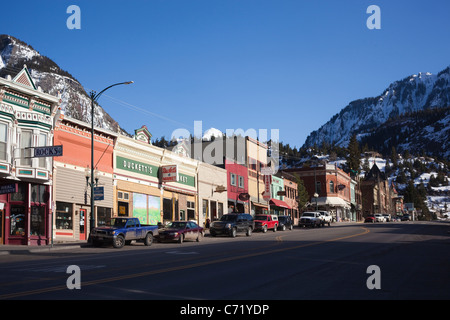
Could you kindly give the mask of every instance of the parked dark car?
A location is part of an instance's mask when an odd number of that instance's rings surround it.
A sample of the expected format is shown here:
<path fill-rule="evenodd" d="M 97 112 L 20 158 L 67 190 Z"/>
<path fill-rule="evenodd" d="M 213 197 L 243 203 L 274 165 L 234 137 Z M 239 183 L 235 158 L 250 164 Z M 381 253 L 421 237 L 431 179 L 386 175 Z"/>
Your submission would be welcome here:
<path fill-rule="evenodd" d="M 410 221 L 411 219 L 409 214 L 406 214 L 401 217 L 401 221 Z"/>
<path fill-rule="evenodd" d="M 369 215 L 365 218 L 364 222 L 367 223 L 375 223 L 376 221 L 376 219 L 374 215 Z"/>
<path fill-rule="evenodd" d="M 284 231 L 287 229 L 292 230 L 294 225 L 294 223 L 290 216 L 278 216 L 279 226 L 278 224 L 278 229 Z"/>
<path fill-rule="evenodd" d="M 222 234 L 234 237 L 238 234 L 236 233 L 244 232 L 247 236 L 251 235 L 255 227 L 255 224 L 253 218 L 250 214 L 242 213 L 229 213 L 231 214 L 226 214 L 221 217 L 220 220 L 212 222 L 210 229 L 210 233 L 212 237 Z"/>
<path fill-rule="evenodd" d="M 158 242 L 171 241 L 176 241 L 182 244 L 186 240 L 195 240 L 199 242 L 203 236 L 204 231 L 202 227 L 198 226 L 196 222 L 190 221 L 173 221 L 164 227 L 160 229 L 157 239 Z"/>

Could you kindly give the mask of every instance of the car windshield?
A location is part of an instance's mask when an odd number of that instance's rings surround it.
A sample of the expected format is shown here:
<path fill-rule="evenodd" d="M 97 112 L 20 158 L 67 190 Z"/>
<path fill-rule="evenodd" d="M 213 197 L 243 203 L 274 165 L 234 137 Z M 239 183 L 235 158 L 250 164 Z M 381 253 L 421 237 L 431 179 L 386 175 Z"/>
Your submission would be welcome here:
<path fill-rule="evenodd" d="M 314 217 L 315 215 L 315 214 L 311 212 L 311 213 L 306 212 L 305 214 L 304 212 L 302 216 L 310 217 Z"/>
<path fill-rule="evenodd" d="M 237 215 L 223 215 L 220 220 L 223 221 L 236 221 L 237 217 Z"/>
<path fill-rule="evenodd" d="M 280 222 L 286 222 L 287 221 L 287 217 L 285 216 L 279 216 L 278 219 Z"/>
<path fill-rule="evenodd" d="M 128 219 L 122 218 L 113 218 L 112 220 L 111 218 L 110 226 L 116 227 L 119 228 L 124 228 L 126 224 Z"/>
<path fill-rule="evenodd" d="M 186 222 L 171 222 L 166 226 L 169 228 L 184 229 L 186 226 Z"/>
<path fill-rule="evenodd" d="M 256 215 L 255 218 L 255 220 L 267 220 L 268 218 L 267 216 L 263 215 Z"/>

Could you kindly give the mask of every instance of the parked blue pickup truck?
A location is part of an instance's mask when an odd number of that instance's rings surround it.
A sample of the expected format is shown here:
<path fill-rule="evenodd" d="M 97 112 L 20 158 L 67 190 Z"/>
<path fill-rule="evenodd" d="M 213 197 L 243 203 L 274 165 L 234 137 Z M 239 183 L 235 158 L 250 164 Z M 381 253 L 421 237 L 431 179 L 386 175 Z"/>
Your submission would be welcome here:
<path fill-rule="evenodd" d="M 110 225 L 93 228 L 90 237 L 93 245 L 98 245 L 105 242 L 112 242 L 112 245 L 116 248 L 121 248 L 126 244 L 130 244 L 132 240 L 143 241 L 145 245 L 150 246 L 153 242 L 153 238 L 158 235 L 158 225 L 145 225 L 141 224 L 138 218 L 128 217 L 113 217 L 111 221 Z"/>

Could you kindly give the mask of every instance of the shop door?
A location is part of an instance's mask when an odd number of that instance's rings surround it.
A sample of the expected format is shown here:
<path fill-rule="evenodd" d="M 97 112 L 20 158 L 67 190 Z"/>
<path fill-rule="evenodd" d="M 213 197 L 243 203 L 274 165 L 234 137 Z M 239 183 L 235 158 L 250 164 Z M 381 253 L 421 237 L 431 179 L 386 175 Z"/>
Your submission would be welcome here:
<path fill-rule="evenodd" d="M 80 209 L 80 214 L 79 225 L 80 229 L 79 230 L 80 236 L 80 240 L 86 240 L 85 222 L 86 212 L 87 212 L 86 209 Z"/>
<path fill-rule="evenodd" d="M 0 244 L 1 246 L 4 242 L 3 243 L 4 226 L 4 210 L 0 210 Z"/>

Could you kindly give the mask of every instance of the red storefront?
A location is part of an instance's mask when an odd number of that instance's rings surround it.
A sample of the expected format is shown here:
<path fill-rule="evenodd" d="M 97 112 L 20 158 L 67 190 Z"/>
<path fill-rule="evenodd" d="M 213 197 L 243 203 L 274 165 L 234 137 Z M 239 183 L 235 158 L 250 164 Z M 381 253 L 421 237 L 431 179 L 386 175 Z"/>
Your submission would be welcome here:
<path fill-rule="evenodd" d="M 0 244 L 27 245 L 42 245 L 49 244 L 51 240 L 51 231 L 52 198 L 52 158 L 46 155 L 53 143 L 53 120 L 61 101 L 58 97 L 52 96 L 44 92 L 35 85 L 26 66 L 12 79 L 0 78 Z M 37 150 L 42 152 L 35 152 L 37 147 L 44 147 Z"/>
<path fill-rule="evenodd" d="M 242 212 L 249 213 L 249 206 L 248 183 L 248 171 L 246 166 L 238 164 L 231 160 L 225 159 L 225 168 L 227 171 L 227 186 L 228 208 L 228 212 Z"/>
<path fill-rule="evenodd" d="M 0 239 L 4 244 L 21 245 L 44 245 L 49 244 L 50 238 L 50 210 L 49 206 L 50 202 L 50 186 L 40 184 L 21 182 L 4 185 L 2 186 L 14 186 L 15 192 L 0 195 L 0 207 L 3 208 L 1 217 L 3 230 Z"/>

